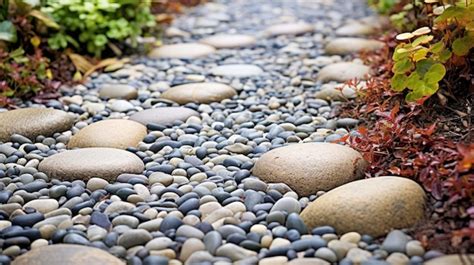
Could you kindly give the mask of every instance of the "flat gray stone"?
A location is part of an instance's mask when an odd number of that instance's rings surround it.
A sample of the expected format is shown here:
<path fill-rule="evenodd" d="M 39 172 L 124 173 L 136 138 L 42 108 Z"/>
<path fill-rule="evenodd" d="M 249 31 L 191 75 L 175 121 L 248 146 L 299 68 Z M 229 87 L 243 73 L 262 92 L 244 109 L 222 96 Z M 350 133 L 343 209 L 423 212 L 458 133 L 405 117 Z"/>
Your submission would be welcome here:
<path fill-rule="evenodd" d="M 200 42 L 214 47 L 217 48 L 236 48 L 248 46 L 252 45 L 256 43 L 256 41 L 255 37 L 249 35 L 237 34 L 217 34 L 200 40 Z"/>
<path fill-rule="evenodd" d="M 93 177 L 99 177 L 108 180 L 113 180 L 119 175 L 123 173 L 142 173 L 144 169 L 144 165 L 141 159 L 132 153 L 123 150 L 110 148 L 85 148 L 83 149 L 69 150 L 56 154 L 44 159 L 39 165 L 39 171 L 46 173 L 49 177 L 64 180 L 87 180 Z"/>
<path fill-rule="evenodd" d="M 162 98 L 170 100 L 180 104 L 184 104 L 192 102 L 208 104 L 209 103 L 222 101 L 224 99 L 230 98 L 237 95 L 236 91 L 231 87 L 225 84 L 219 83 L 207 82 L 202 83 L 192 83 L 175 86 L 171 88 L 164 92 L 161 96 Z"/>
<path fill-rule="evenodd" d="M 315 29 L 312 25 L 305 22 L 299 21 L 301 22 L 286 23 L 278 24 L 271 26 L 270 27 L 266 29 L 266 33 L 272 36 L 281 35 L 298 35 L 306 33 L 311 32 Z"/>
<path fill-rule="evenodd" d="M 363 51 L 373 51 L 378 50 L 384 47 L 384 43 L 376 40 L 365 39 L 361 38 L 351 38 L 347 37 L 345 38 L 338 38 L 334 39 L 327 43 L 325 50 L 326 53 L 332 55 L 346 55 Z"/>
<path fill-rule="evenodd" d="M 376 28 L 366 23 L 355 21 L 357 22 L 352 22 L 342 26 L 335 31 L 336 35 L 341 36 L 361 36 L 370 35 L 376 32 Z"/>
<path fill-rule="evenodd" d="M 130 120 L 138 122 L 144 125 L 151 123 L 160 124 L 167 124 L 172 123 L 177 120 L 186 121 L 189 117 L 194 116 L 198 116 L 199 118 L 199 113 L 189 108 L 181 107 L 161 107 L 159 108 L 147 109 L 136 113 L 130 116 Z"/>
<path fill-rule="evenodd" d="M 230 64 L 228 65 L 222 65 L 215 67 L 210 70 L 210 74 L 218 76 L 235 77 L 241 78 L 246 77 L 257 76 L 263 74 L 263 70 L 259 67 L 255 65 L 247 64 Z"/>
<path fill-rule="evenodd" d="M 364 171 L 367 164 L 359 153 L 350 147 L 344 146 L 338 144 L 322 143 L 306 143 L 302 144 L 292 144 L 287 146 L 274 149 L 261 156 L 257 161 L 253 169 L 253 174 L 268 183 L 285 183 L 301 196 L 307 196 L 315 194 L 319 191 L 327 191 L 349 182 L 363 177 Z"/>
<path fill-rule="evenodd" d="M 24 108 L 0 113 L 0 142 L 9 142 L 12 134 L 20 134 L 34 141 L 38 135 L 50 136 L 57 132 L 62 132 L 70 129 L 73 125 L 75 120 L 73 116 L 63 111 L 53 109 L 39 108 Z"/>
<path fill-rule="evenodd" d="M 354 79 L 366 80 L 370 72 L 370 67 L 365 65 L 356 63 L 348 62 L 343 62 L 339 63 L 335 63 L 324 67 L 318 72 L 317 81 L 327 82 L 331 81 L 344 82 Z"/>
<path fill-rule="evenodd" d="M 137 89 L 134 87 L 129 85 L 123 84 L 103 84 L 99 89 L 99 96 L 102 98 L 126 99 L 135 99 L 138 95 Z"/>
<path fill-rule="evenodd" d="M 154 49 L 149 55 L 149 57 L 154 58 L 170 58 L 187 59 L 191 59 L 205 56 L 215 52 L 215 48 L 209 45 L 204 44 L 200 43 L 182 43 L 179 44 L 164 45 Z"/>

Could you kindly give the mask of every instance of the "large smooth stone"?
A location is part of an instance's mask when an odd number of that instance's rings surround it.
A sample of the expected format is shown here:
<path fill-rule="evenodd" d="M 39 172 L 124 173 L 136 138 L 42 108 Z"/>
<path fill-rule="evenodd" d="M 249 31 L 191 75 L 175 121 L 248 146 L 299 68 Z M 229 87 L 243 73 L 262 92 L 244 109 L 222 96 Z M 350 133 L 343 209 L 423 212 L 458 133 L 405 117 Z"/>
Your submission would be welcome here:
<path fill-rule="evenodd" d="M 212 68 L 210 71 L 211 74 L 217 76 L 237 77 L 240 78 L 246 77 L 257 76 L 263 74 L 263 70 L 259 67 L 254 65 L 248 64 L 230 64 L 228 65 L 223 65 Z"/>
<path fill-rule="evenodd" d="M 197 43 L 181 43 L 183 44 L 178 44 L 164 45 L 157 48 L 153 49 L 149 55 L 149 57 L 154 58 L 170 58 L 187 59 L 191 59 L 205 56 L 215 52 L 215 48 L 211 46 L 205 44 Z"/>
<path fill-rule="evenodd" d="M 45 173 L 52 178 L 57 178 L 61 180 L 87 180 L 93 177 L 99 177 L 108 180 L 113 180 L 119 175 L 123 173 L 134 173 L 138 174 L 143 172 L 144 166 L 142 160 L 132 153 L 123 150 L 110 148 L 98 148 L 89 148 L 69 150 L 56 154 L 44 159 L 39 165 L 39 170 Z"/>
<path fill-rule="evenodd" d="M 365 39 L 361 38 L 336 38 L 327 43 L 325 50 L 326 53 L 332 55 L 345 55 L 359 52 L 364 51 L 374 51 L 380 49 L 384 47 L 384 43 L 376 40 Z"/>
<path fill-rule="evenodd" d="M 314 27 L 311 25 L 305 22 L 296 22 L 292 23 L 286 23 L 273 25 L 266 29 L 266 33 L 272 36 L 281 35 L 298 35 L 313 31 Z"/>
<path fill-rule="evenodd" d="M 129 147 L 136 147 L 141 140 L 147 135 L 147 130 L 145 126 L 137 122 L 123 119 L 111 119 L 97 122 L 89 125 L 82 129 L 69 140 L 68 147 L 71 148 L 102 147 L 108 147 L 112 148 L 125 149 Z"/>
<path fill-rule="evenodd" d="M 178 120 L 182 121 L 186 121 L 189 117 L 194 116 L 199 116 L 199 113 L 191 109 L 183 107 L 161 107 L 159 108 L 147 109 L 136 113 L 130 116 L 130 120 L 132 120 L 140 123 L 146 125 L 150 123 L 159 124 L 170 124 Z"/>
<path fill-rule="evenodd" d="M 426 265 L 462 265 L 471 264 L 474 260 L 474 254 L 467 254 L 469 255 L 464 254 L 460 255 L 461 254 L 453 254 L 451 255 L 447 255 L 435 258 L 428 261 L 423 264 Z"/>
<path fill-rule="evenodd" d="M 73 265 L 105 265 L 103 264 L 112 265 L 122 265 L 126 264 L 116 257 L 103 250 L 97 248 L 68 244 L 56 244 L 32 249 L 24 254 L 13 260 L 12 265 L 66 265 L 64 264 Z"/>
<path fill-rule="evenodd" d="M 213 102 L 219 102 L 225 99 L 230 98 L 237 95 L 236 91 L 231 87 L 225 84 L 209 82 L 203 83 L 192 83 L 175 86 L 169 89 L 160 96 L 165 99 L 171 100 L 177 103 L 182 104 L 191 103 L 189 102 L 203 103 L 205 104 Z"/>
<path fill-rule="evenodd" d="M 319 191 L 327 191 L 349 182 L 363 177 L 366 164 L 366 162 L 358 152 L 349 147 L 337 144 L 323 143 L 306 143 L 302 144 L 293 144 L 283 147 L 274 149 L 261 156 L 257 161 L 253 169 L 253 174 L 266 182 L 282 182 L 288 185 L 301 196 L 306 196 L 314 194 Z"/>
<path fill-rule="evenodd" d="M 384 235 L 393 229 L 399 229 L 411 227 L 423 218 L 424 214 L 425 198 L 425 194 L 422 188 L 415 182 L 409 179 L 398 177 L 387 176 L 355 181 L 339 187 L 328 192 L 308 205 L 301 214 L 301 216 L 306 225 L 311 229 L 318 226 L 329 225 L 335 228 L 338 233 L 343 234 L 349 232 L 357 232 L 361 234 L 368 234 L 376 237 Z"/>
<path fill-rule="evenodd" d="M 50 136 L 57 132 L 62 132 L 70 129 L 73 125 L 75 120 L 74 117 L 63 111 L 53 109 L 39 108 L 24 108 L 0 113 L 0 142 L 6 142 L 10 141 L 10 136 L 13 134 L 19 134 L 33 140 L 39 135 Z"/>
<path fill-rule="evenodd" d="M 335 31 L 336 35 L 341 36 L 361 36 L 370 35 L 376 32 L 376 28 L 368 24 L 360 22 L 353 22 L 345 25 L 339 28 Z"/>
<path fill-rule="evenodd" d="M 355 78 L 362 80 L 366 80 L 368 75 L 370 74 L 370 67 L 360 64 L 348 62 L 343 62 L 339 63 L 335 63 L 324 67 L 318 72 L 317 80 L 319 81 L 325 82 L 334 81 L 340 82 L 342 83 Z"/>
<path fill-rule="evenodd" d="M 102 98 L 126 99 L 135 99 L 138 95 L 137 89 L 134 87 L 129 85 L 123 84 L 103 84 L 99 89 L 99 96 Z"/>
<path fill-rule="evenodd" d="M 216 48 L 235 48 L 248 46 L 252 45 L 256 43 L 256 41 L 255 37 L 249 35 L 235 34 L 218 34 L 203 39 L 199 42 L 215 47 Z"/>

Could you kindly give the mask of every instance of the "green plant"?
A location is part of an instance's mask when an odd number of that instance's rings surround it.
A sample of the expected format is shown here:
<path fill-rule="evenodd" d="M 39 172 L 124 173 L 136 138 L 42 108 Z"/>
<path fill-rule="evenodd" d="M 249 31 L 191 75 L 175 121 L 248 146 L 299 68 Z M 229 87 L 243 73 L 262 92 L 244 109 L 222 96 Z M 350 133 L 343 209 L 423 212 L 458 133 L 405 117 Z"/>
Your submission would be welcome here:
<path fill-rule="evenodd" d="M 370 6 L 377 10 L 377 12 L 381 13 L 382 14 L 388 14 L 394 7 L 394 6 L 400 2 L 399 0 L 369 0 L 368 2 L 369 6 Z"/>
<path fill-rule="evenodd" d="M 62 26 L 60 30 L 48 39 L 48 43 L 52 49 L 63 49 L 71 46 L 80 51 L 83 43 L 87 52 L 99 57 L 106 48 L 109 48 L 116 53 L 121 53 L 116 44 L 129 39 L 133 47 L 136 46 L 136 40 L 143 32 L 144 28 L 155 26 L 155 21 L 153 16 L 150 12 L 150 0 L 124 0 L 120 1 L 108 0 L 46 0 L 46 6 L 41 9 L 50 15 Z"/>
<path fill-rule="evenodd" d="M 412 32 L 404 33 L 397 35 L 397 39 L 403 42 L 396 47 L 393 56 L 394 64 L 392 71 L 394 74 L 391 81 L 392 89 L 396 91 L 404 91 L 407 87 L 410 91 L 406 96 L 406 101 L 415 101 L 435 94 L 439 88 L 439 83 L 445 76 L 448 70 L 454 70 L 459 66 L 461 67 L 466 64 L 467 55 L 474 46 L 474 5 L 471 3 L 447 7 L 442 14 L 433 20 L 435 30 L 432 35 L 428 35 L 432 30 L 427 27 L 422 27 Z"/>

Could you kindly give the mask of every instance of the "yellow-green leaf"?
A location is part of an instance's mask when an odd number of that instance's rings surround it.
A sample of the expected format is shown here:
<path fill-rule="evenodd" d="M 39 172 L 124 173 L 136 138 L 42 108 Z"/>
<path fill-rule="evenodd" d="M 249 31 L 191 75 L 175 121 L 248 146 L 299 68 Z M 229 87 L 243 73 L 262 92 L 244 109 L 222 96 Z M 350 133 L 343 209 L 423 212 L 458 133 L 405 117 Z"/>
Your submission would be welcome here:
<path fill-rule="evenodd" d="M 397 74 L 392 77 L 391 82 L 392 89 L 396 91 L 403 91 L 406 87 L 406 86 L 408 79 L 406 75 L 404 74 Z"/>
<path fill-rule="evenodd" d="M 51 28 L 58 29 L 61 27 L 51 18 L 46 14 L 38 10 L 31 10 L 29 13 L 29 15 L 34 17 L 41 21 L 47 26 Z"/>
<path fill-rule="evenodd" d="M 391 71 L 397 74 L 403 74 L 411 70 L 414 65 L 408 58 L 405 58 L 395 63 Z"/>
<path fill-rule="evenodd" d="M 426 58 L 427 52 L 428 54 L 429 49 L 425 48 L 421 48 L 423 49 L 420 49 L 413 53 L 412 57 L 413 61 L 417 62 L 421 60 Z"/>
<path fill-rule="evenodd" d="M 433 40 L 433 36 L 431 35 L 424 35 L 422 36 L 421 36 L 415 39 L 412 44 L 413 46 L 417 46 L 421 44 L 425 44 L 431 42 L 429 41 Z"/>
<path fill-rule="evenodd" d="M 472 41 L 474 40 L 468 37 L 470 36 L 464 36 L 466 37 L 458 38 L 453 42 L 452 46 L 454 54 L 455 54 L 458 56 L 464 56 L 468 54 L 470 49 L 474 44 L 470 41 Z"/>
<path fill-rule="evenodd" d="M 440 63 L 436 63 L 431 66 L 424 76 L 423 80 L 427 83 L 432 84 L 437 83 L 443 79 L 446 73 L 446 68 Z"/>

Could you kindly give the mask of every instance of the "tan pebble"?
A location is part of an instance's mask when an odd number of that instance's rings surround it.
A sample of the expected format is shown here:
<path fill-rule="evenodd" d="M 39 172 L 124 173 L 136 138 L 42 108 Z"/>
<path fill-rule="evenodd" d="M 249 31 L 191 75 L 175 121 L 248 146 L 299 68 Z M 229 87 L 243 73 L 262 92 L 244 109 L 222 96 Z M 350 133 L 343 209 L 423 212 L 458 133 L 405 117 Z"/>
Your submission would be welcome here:
<path fill-rule="evenodd" d="M 287 257 L 282 256 L 279 256 L 275 257 L 265 258 L 259 261 L 258 265 L 284 265 L 287 263 L 288 259 Z"/>
<path fill-rule="evenodd" d="M 150 251 L 150 255 L 163 256 L 164 256 L 170 259 L 175 259 L 176 257 L 176 252 L 170 249 L 165 249 L 163 250 L 154 250 Z"/>
<path fill-rule="evenodd" d="M 55 231 L 56 231 L 57 227 L 51 224 L 47 224 L 42 226 L 39 229 L 40 233 L 42 237 L 42 238 L 46 239 L 50 239 Z"/>
<path fill-rule="evenodd" d="M 132 194 L 127 197 L 127 201 L 134 204 L 141 202 L 144 202 L 145 201 L 144 198 L 137 194 Z"/>
<path fill-rule="evenodd" d="M 338 236 L 334 234 L 324 234 L 323 236 L 322 234 L 322 238 L 327 242 L 330 242 L 332 240 L 338 239 Z"/>
<path fill-rule="evenodd" d="M 265 235 L 267 231 L 267 229 L 265 225 L 257 224 L 255 225 L 253 225 L 250 229 L 250 231 L 256 233 L 260 235 Z"/>
<path fill-rule="evenodd" d="M 291 242 L 289 240 L 281 238 L 275 238 L 272 242 L 270 246 L 270 249 L 278 247 L 286 246 L 291 244 Z"/>
<path fill-rule="evenodd" d="M 392 265 L 408 265 L 409 263 L 409 258 L 405 255 L 401 253 L 396 252 L 391 254 L 387 257 L 386 261 Z"/>
<path fill-rule="evenodd" d="M 344 242 L 347 242 L 357 244 L 361 239 L 361 235 L 359 233 L 355 232 L 349 232 L 341 236 L 340 240 Z"/>
<path fill-rule="evenodd" d="M 48 241 L 45 239 L 38 239 L 34 241 L 31 244 L 31 249 L 40 248 L 38 247 L 46 246 L 48 245 Z"/>
<path fill-rule="evenodd" d="M 273 237 L 270 235 L 264 235 L 261 240 L 261 246 L 264 248 L 269 248 L 273 240 Z"/>

